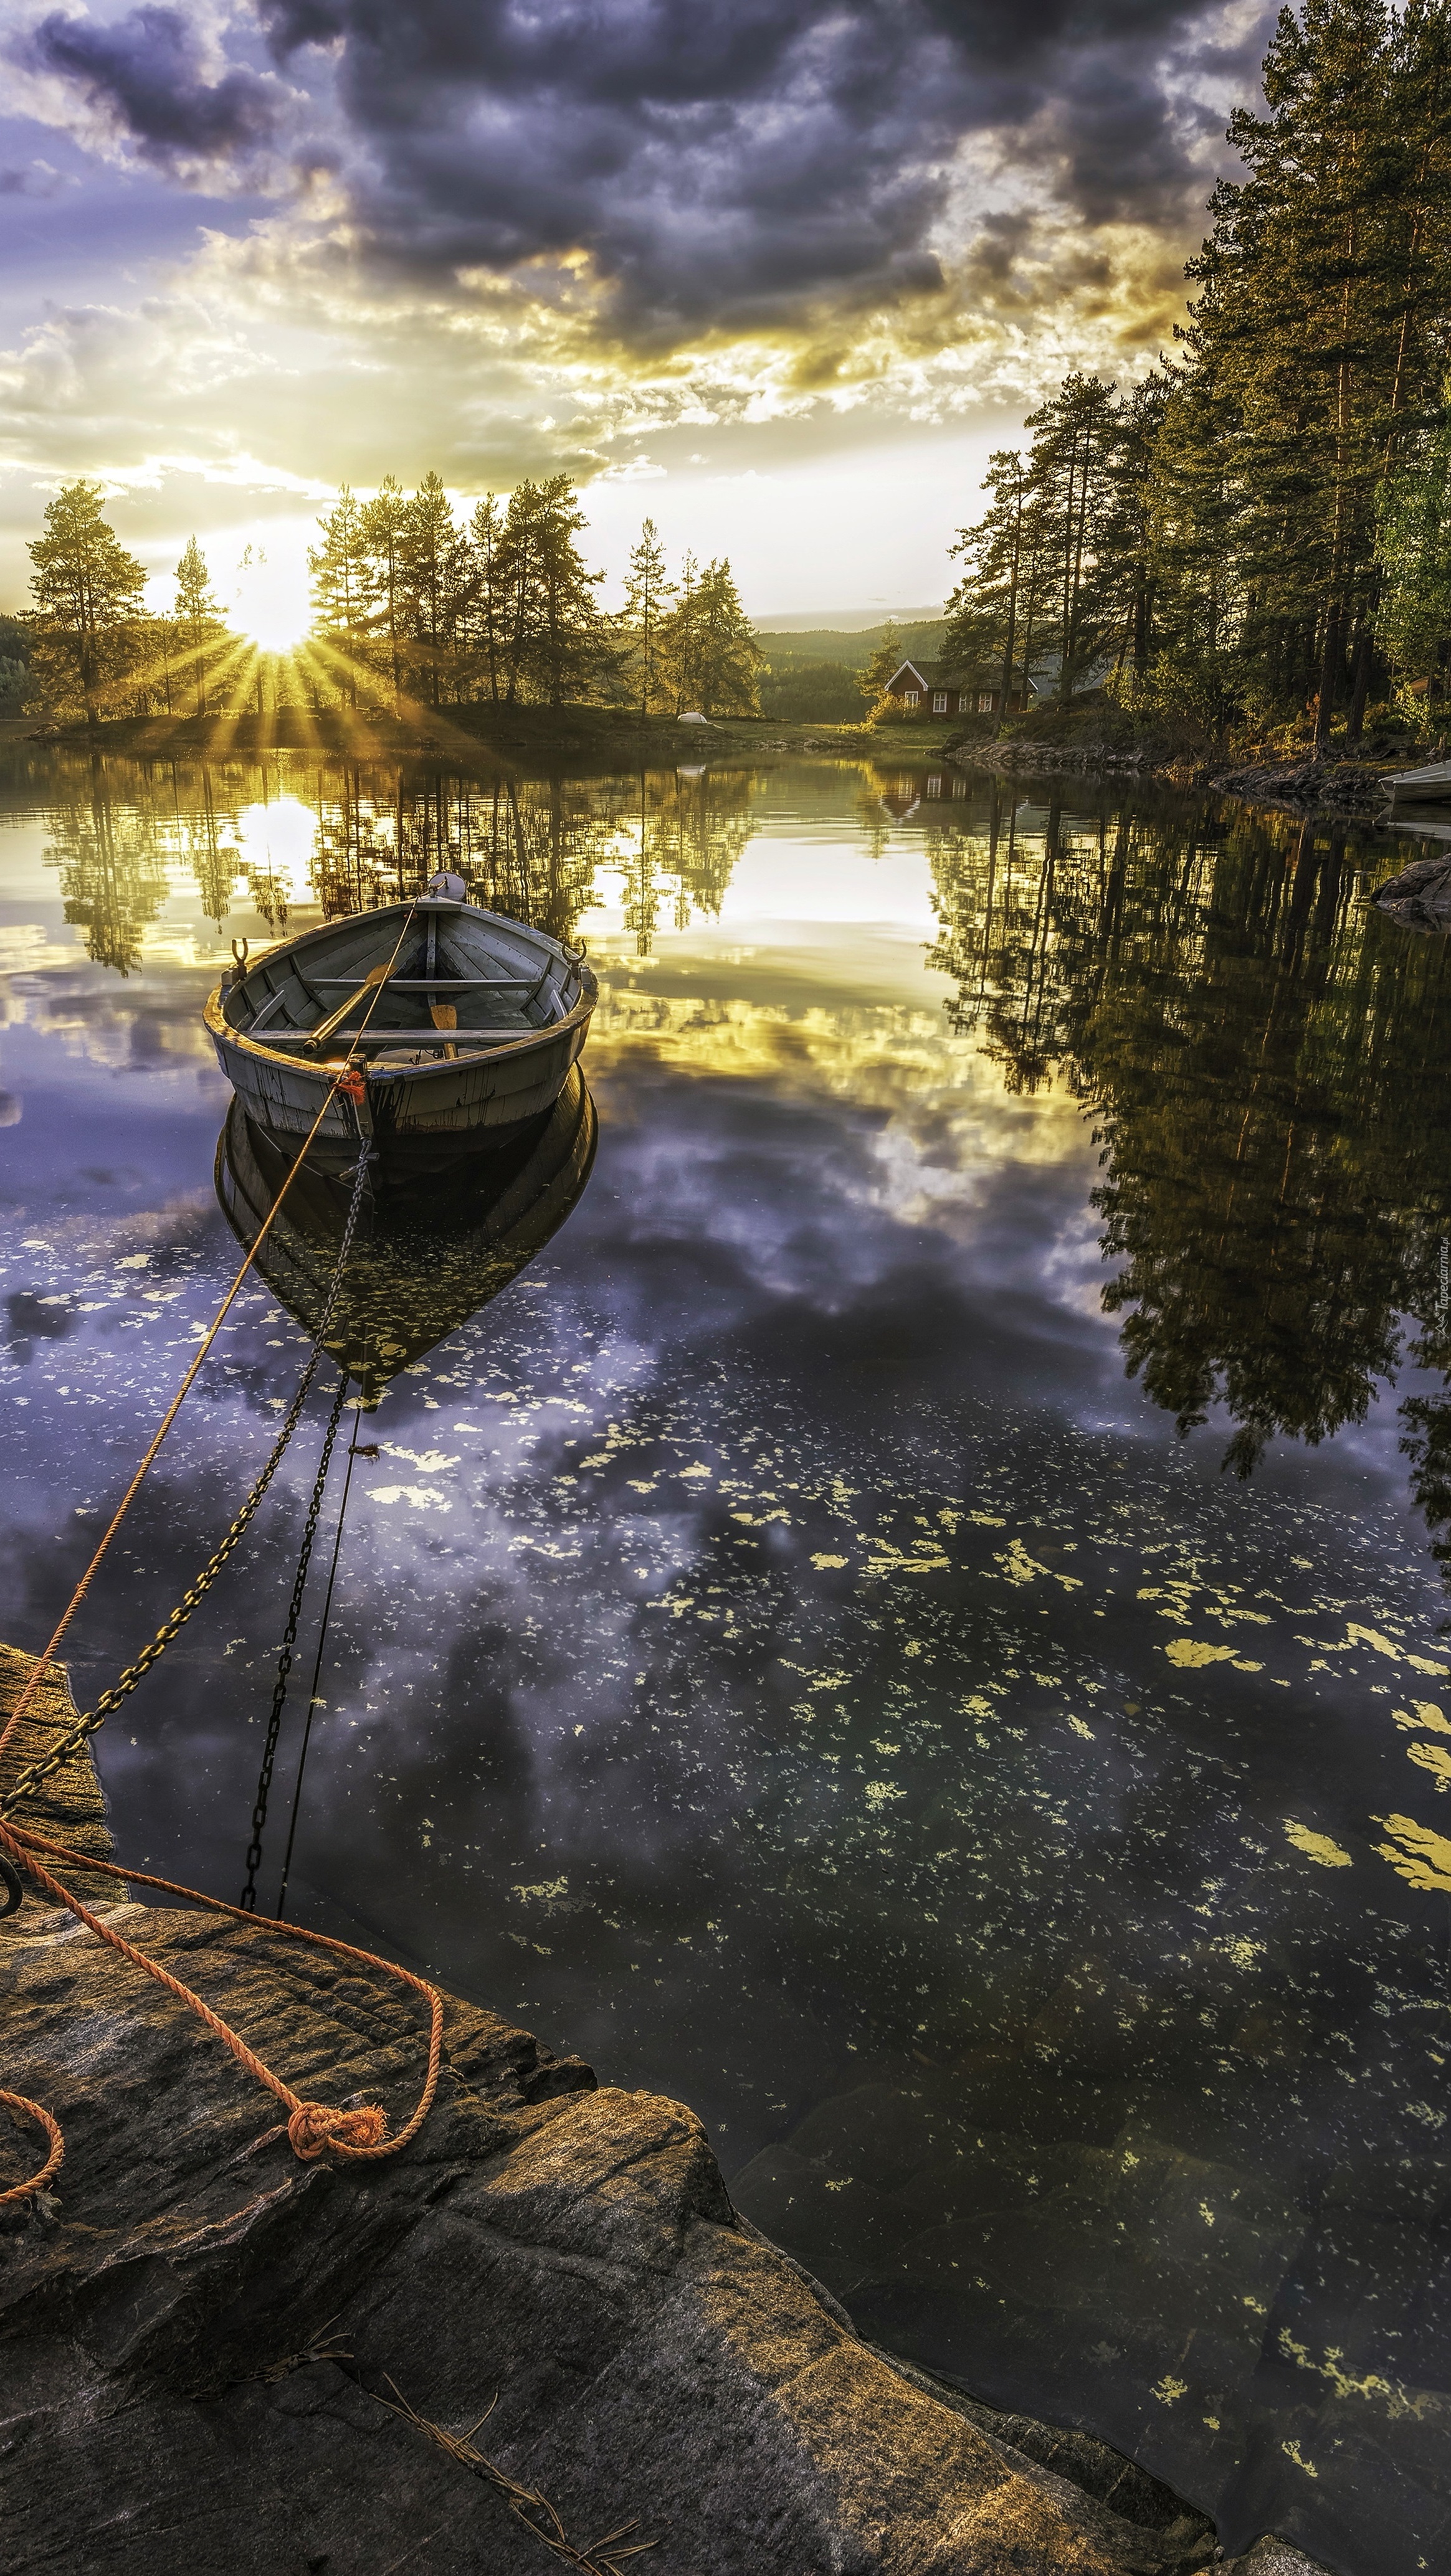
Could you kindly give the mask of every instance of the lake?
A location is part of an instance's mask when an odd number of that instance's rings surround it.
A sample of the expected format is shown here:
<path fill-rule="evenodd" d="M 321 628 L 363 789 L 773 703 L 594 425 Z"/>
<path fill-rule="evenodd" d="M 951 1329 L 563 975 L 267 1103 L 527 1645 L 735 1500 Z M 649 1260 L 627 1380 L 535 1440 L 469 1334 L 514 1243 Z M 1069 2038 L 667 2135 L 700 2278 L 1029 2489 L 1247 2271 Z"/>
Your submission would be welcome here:
<path fill-rule="evenodd" d="M 602 992 L 585 1059 L 599 1148 L 515 1262 L 418 1256 L 381 1401 L 363 1418 L 288 1896 L 292 1914 L 427 1967 L 623 2084 L 676 2094 L 705 2119 L 738 2206 L 828 2283 L 868 2336 L 1004 2405 L 1088 2426 L 1214 2513 L 1231 2551 L 1272 2526 L 1349 2576 L 1401 2576 L 1451 2557 L 1451 1600 L 1451 1000 L 1444 941 L 1411 937 L 1364 900 L 1418 841 L 1306 829 L 1195 793 L 781 758 L 625 777 L 471 780 L 306 759 L 150 766 L 20 745 L 0 767 L 7 1638 L 41 1644 L 239 1258 L 213 1174 L 228 1099 L 199 1016 L 229 952 L 405 889 L 448 856 L 483 900 L 588 942 Z M 236 1899 L 278 1644 L 327 1402 L 327 1370 L 254 1530 L 194 1622 L 95 1743 L 122 1855 Z M 307 1347 L 292 1298 L 250 1281 L 73 1633 L 72 1681 L 84 1707 L 145 1642 L 218 1538 L 263 1458 Z M 334 1469 L 292 1688 L 260 1886 L 273 1906 L 340 1478 Z"/>

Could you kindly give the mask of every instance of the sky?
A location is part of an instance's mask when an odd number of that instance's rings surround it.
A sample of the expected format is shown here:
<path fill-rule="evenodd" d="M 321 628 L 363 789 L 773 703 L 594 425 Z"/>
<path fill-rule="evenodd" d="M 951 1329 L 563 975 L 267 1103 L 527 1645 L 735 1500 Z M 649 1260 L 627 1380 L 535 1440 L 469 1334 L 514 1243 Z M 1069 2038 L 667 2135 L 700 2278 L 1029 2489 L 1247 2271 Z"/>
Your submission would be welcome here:
<path fill-rule="evenodd" d="M 729 554 L 750 613 L 878 613 L 943 597 L 953 533 L 974 515 L 986 457 L 1074 364 L 1125 381 L 1170 346 L 1210 187 L 1232 163 L 1223 133 L 1232 104 L 1253 97 L 1272 12 L 1248 0 L 583 0 L 197 0 L 132 7 L 0 0 L 0 606 L 24 605 L 29 537 L 59 482 L 83 474 L 105 483 L 118 533 L 161 582 L 195 531 L 220 591 L 269 644 L 306 625 L 305 543 L 335 488 L 438 470 L 460 501 L 546 471 L 578 477 L 610 603 L 642 516 L 653 515 L 672 553 Z"/>

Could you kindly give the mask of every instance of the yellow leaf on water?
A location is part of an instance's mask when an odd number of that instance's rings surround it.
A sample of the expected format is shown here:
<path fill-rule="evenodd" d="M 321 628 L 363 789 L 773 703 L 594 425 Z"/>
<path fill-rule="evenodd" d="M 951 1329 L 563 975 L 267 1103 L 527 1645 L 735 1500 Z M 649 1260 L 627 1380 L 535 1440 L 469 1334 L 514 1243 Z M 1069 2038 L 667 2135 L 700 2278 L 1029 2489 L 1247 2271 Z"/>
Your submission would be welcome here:
<path fill-rule="evenodd" d="M 1286 1819 L 1283 1828 L 1291 1843 L 1307 1857 L 1326 1867 L 1333 1868 L 1353 1866 L 1352 1856 L 1328 1837 L 1318 1834 L 1296 1820 Z"/>
<path fill-rule="evenodd" d="M 1443 1790 L 1451 1786 L 1451 1752 L 1441 1745 L 1419 1742 L 1408 1748 L 1408 1758 L 1434 1776 L 1438 1790 Z"/>
<path fill-rule="evenodd" d="M 1164 1649 L 1167 1659 L 1179 1668 L 1197 1668 L 1213 1663 L 1234 1660 L 1236 1650 L 1232 1647 L 1211 1645 L 1203 1641 L 1182 1637 L 1170 1641 Z"/>
<path fill-rule="evenodd" d="M 1379 1856 L 1386 1858 L 1409 1885 L 1422 1890 L 1451 1892 L 1451 1840 L 1410 1818 L 1399 1814 L 1375 1818 L 1394 1837 L 1393 1843 L 1374 1846 Z"/>

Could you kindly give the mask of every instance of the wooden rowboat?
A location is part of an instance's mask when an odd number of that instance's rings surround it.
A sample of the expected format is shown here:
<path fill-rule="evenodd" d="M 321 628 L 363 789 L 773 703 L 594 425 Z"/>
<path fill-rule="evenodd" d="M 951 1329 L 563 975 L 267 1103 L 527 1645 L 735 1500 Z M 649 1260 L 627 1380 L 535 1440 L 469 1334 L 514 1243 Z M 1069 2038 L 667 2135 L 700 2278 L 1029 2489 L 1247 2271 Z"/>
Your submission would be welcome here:
<path fill-rule="evenodd" d="M 309 1163 L 330 1174 L 356 1164 L 361 1144 L 376 1149 L 375 1180 L 386 1187 L 511 1144 L 547 1117 L 584 1045 L 598 990 L 583 955 L 536 929 L 447 895 L 430 895 L 330 923 L 247 959 L 208 998 L 204 1015 L 223 1071 L 252 1122 L 295 1153 L 341 1071 L 350 1070 L 349 1090 L 336 1093 L 309 1152 Z"/>

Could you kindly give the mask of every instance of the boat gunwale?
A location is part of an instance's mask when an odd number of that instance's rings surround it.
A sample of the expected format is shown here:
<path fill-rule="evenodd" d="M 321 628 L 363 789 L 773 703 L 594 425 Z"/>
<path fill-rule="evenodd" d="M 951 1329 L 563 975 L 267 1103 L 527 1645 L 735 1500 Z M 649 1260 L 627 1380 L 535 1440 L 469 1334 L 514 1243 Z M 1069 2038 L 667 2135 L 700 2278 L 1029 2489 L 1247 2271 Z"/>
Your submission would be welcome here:
<path fill-rule="evenodd" d="M 421 899 L 317 925 L 266 951 L 247 971 L 249 976 L 285 954 L 288 960 L 306 945 L 334 938 L 353 927 L 405 913 L 432 911 L 492 924 L 539 944 L 566 974 L 577 974 L 581 987 L 579 1001 L 567 1013 L 536 1028 L 512 1032 L 482 1048 L 450 1058 L 440 1054 L 437 1062 L 365 1069 L 368 1083 L 412 1081 L 443 1073 L 454 1078 L 468 1065 L 505 1059 L 549 1045 L 591 1017 L 598 1001 L 598 981 L 583 954 L 573 958 L 551 934 L 479 906 Z M 222 984 L 218 984 L 204 1001 L 204 1023 L 214 1039 L 272 1065 L 320 1079 L 335 1079 L 337 1068 L 311 1063 L 255 1038 L 225 1020 Z M 459 1030 L 456 1042 L 463 1048 L 471 1036 L 493 1033 Z M 414 1031 L 385 1032 L 403 1045 Z M 293 1034 L 303 1039 L 310 1033 L 301 1029 Z"/>

